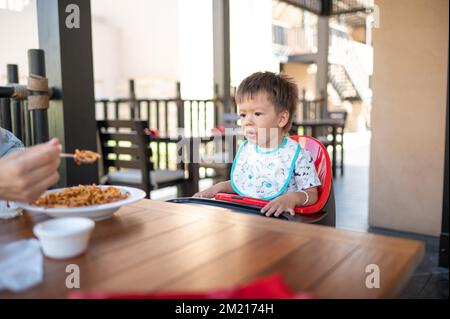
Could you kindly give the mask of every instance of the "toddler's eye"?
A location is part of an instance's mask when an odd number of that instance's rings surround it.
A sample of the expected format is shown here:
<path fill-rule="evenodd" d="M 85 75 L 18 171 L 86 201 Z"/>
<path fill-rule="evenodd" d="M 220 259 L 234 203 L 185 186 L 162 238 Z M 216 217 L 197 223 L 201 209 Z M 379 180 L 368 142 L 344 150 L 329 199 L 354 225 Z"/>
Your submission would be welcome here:
<path fill-rule="evenodd" d="M 240 115 L 241 118 L 245 117 L 245 115 L 246 114 L 242 113 Z"/>
<path fill-rule="evenodd" d="M 255 116 L 260 116 L 264 114 L 260 112 L 255 112 Z"/>

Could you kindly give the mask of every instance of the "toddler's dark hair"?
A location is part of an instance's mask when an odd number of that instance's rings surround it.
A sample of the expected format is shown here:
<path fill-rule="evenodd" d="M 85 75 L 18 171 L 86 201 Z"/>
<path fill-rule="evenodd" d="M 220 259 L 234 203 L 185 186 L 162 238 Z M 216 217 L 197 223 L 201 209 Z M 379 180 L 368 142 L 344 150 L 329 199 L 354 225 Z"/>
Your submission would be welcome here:
<path fill-rule="evenodd" d="M 297 107 L 298 99 L 298 89 L 296 84 L 292 78 L 282 74 L 276 74 L 272 72 L 256 72 L 244 79 L 237 88 L 235 99 L 238 104 L 250 99 L 251 100 L 258 94 L 265 92 L 270 100 L 275 106 L 278 112 L 287 111 L 289 112 L 289 121 L 283 129 L 286 132 L 290 130 L 294 114 Z"/>

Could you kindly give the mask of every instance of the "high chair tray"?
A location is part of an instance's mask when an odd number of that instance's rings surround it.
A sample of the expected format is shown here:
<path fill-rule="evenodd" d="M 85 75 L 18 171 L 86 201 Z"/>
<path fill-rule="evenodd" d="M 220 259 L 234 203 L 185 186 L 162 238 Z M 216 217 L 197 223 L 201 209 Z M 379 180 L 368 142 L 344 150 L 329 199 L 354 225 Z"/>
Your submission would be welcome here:
<path fill-rule="evenodd" d="M 243 204 L 244 205 L 250 205 L 258 207 L 258 208 L 263 207 L 269 202 L 268 200 L 264 200 L 250 197 L 241 196 L 236 194 L 220 193 L 215 196 L 216 201 L 217 200 L 226 201 Z M 313 214 L 317 213 L 317 211 L 311 210 L 309 206 L 305 206 L 303 207 L 295 207 L 294 211 L 298 214 Z"/>
<path fill-rule="evenodd" d="M 257 215 L 262 217 L 266 217 L 260 212 L 261 206 L 257 206 L 236 202 L 226 201 L 214 199 L 200 198 L 188 197 L 181 197 L 166 201 L 169 202 L 184 204 L 189 204 L 206 205 L 224 208 L 230 210 L 234 212 L 250 214 Z M 323 213 L 307 214 L 297 214 L 293 216 L 288 213 L 283 213 L 278 217 L 272 216 L 269 218 L 277 218 L 291 221 L 295 221 L 307 223 L 316 223 L 320 221 L 325 218 L 327 214 L 322 212 Z"/>

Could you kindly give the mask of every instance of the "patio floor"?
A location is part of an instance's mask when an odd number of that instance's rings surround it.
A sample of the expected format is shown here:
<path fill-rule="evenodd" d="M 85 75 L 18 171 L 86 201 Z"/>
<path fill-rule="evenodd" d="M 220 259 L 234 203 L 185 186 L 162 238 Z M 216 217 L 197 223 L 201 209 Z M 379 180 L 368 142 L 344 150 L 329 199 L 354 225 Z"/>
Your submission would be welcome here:
<path fill-rule="evenodd" d="M 366 132 L 350 133 L 344 133 L 344 143 L 345 147 L 344 158 L 345 169 L 344 170 L 344 176 L 341 177 L 338 169 L 336 178 L 333 179 L 336 205 L 336 227 L 339 228 L 360 231 L 368 231 L 368 192 L 370 149 L 370 132 Z"/>

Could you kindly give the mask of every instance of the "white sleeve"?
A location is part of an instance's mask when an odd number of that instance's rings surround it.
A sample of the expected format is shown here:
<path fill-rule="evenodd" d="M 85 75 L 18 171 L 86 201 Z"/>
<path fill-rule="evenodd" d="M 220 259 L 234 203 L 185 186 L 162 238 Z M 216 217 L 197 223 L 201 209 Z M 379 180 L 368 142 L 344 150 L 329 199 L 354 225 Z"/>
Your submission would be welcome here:
<path fill-rule="evenodd" d="M 314 165 L 313 159 L 309 151 L 302 149 L 297 159 L 294 171 L 294 177 L 297 187 L 302 190 L 322 185 L 321 183 Z"/>

